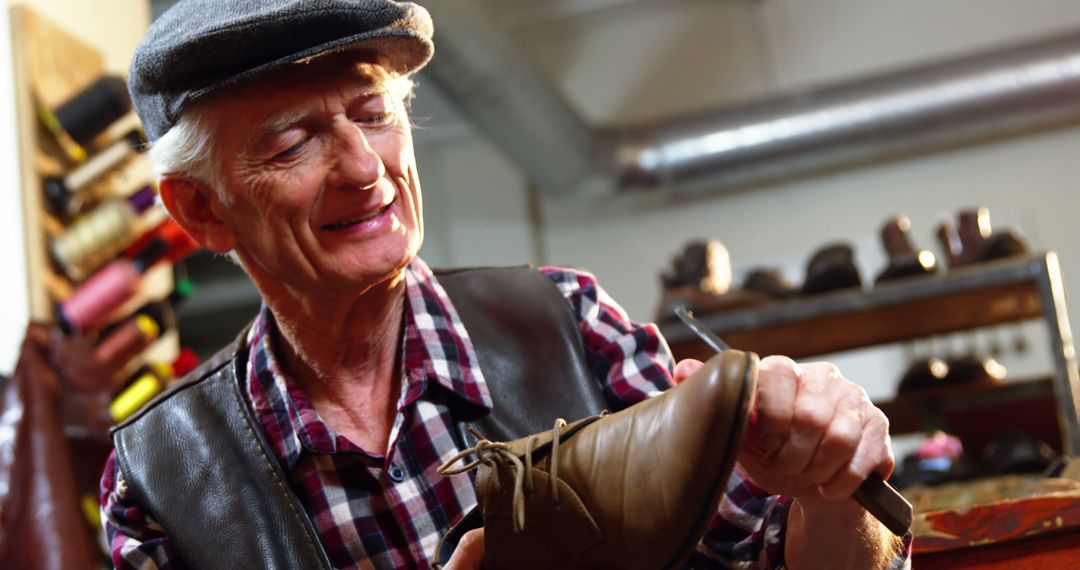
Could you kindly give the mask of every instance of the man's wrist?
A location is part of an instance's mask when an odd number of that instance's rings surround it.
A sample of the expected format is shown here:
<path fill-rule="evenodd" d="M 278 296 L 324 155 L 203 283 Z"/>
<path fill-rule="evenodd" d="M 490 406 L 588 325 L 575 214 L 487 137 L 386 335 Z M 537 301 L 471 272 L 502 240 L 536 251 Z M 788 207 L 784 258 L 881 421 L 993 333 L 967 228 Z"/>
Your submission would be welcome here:
<path fill-rule="evenodd" d="M 804 521 L 811 524 L 842 525 L 852 525 L 862 523 L 871 515 L 851 498 L 840 501 L 828 501 L 820 499 L 795 498 L 792 502 L 792 509 L 798 509 Z"/>
<path fill-rule="evenodd" d="M 890 567 L 891 562 L 903 556 L 905 543 L 902 537 L 896 537 L 870 514 L 853 500 L 828 501 L 811 498 L 796 499 L 791 502 L 785 551 L 785 558 L 788 568 L 795 569 L 804 568 L 803 564 L 818 567 L 808 561 L 822 562 L 824 555 L 833 568 L 883 568 Z"/>

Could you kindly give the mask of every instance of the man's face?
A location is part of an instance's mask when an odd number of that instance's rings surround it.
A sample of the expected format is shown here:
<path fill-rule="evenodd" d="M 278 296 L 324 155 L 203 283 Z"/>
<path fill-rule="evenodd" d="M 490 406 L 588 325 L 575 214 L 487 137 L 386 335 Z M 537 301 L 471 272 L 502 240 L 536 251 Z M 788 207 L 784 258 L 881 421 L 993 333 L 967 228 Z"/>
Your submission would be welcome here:
<path fill-rule="evenodd" d="M 215 148 L 228 205 L 218 205 L 216 213 L 235 235 L 235 252 L 258 284 L 262 276 L 293 289 L 317 294 L 327 288 L 363 288 L 394 277 L 415 258 L 422 242 L 422 203 L 408 120 L 400 99 L 381 82 L 381 69 L 369 64 L 357 64 L 338 57 L 302 66 L 258 81 L 214 100 L 209 110 L 216 123 Z"/>

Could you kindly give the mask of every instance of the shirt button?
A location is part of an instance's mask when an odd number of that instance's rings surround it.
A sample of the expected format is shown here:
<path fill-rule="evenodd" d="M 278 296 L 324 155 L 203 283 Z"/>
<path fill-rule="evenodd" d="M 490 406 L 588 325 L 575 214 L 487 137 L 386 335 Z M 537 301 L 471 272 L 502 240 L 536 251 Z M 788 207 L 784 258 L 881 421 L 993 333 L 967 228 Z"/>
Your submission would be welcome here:
<path fill-rule="evenodd" d="M 388 475 L 391 480 L 399 483 L 405 480 L 405 474 L 403 469 L 396 465 L 392 465 L 388 470 Z"/>

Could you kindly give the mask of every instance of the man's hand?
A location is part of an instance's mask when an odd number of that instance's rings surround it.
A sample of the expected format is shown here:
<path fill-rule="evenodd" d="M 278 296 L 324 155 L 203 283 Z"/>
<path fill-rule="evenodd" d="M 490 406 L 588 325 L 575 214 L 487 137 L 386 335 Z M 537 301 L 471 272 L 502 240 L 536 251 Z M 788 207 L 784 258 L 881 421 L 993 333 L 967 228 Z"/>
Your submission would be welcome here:
<path fill-rule="evenodd" d="M 872 404 L 862 388 L 843 377 L 834 365 L 826 363 L 797 364 L 787 357 L 770 356 L 761 360 L 755 408 L 752 413 L 748 434 L 738 458 L 742 471 L 756 484 L 771 493 L 793 497 L 805 506 L 842 506 L 869 474 L 875 471 L 885 479 L 891 474 L 894 464 L 886 416 Z M 684 360 L 676 367 L 675 378 L 680 381 L 700 368 L 701 362 L 694 360 Z"/>
<path fill-rule="evenodd" d="M 789 358 L 773 356 L 761 359 L 756 400 L 747 435 L 737 460 L 743 473 L 758 486 L 770 493 L 794 498 L 787 521 L 785 555 L 787 568 L 885 568 L 902 550 L 902 542 L 849 498 L 872 471 L 887 479 L 894 466 L 886 416 L 872 404 L 862 388 L 843 377 L 834 365 L 826 363 L 797 364 Z M 684 360 L 676 367 L 675 378 L 678 383 L 701 367 L 700 361 Z"/>
<path fill-rule="evenodd" d="M 875 471 L 883 478 L 890 476 L 895 463 L 892 453 L 886 416 L 872 404 L 862 388 L 843 377 L 834 365 L 826 363 L 797 364 L 787 357 L 769 357 L 761 360 L 756 407 L 748 436 L 739 459 L 744 471 L 755 483 L 771 492 L 790 496 L 808 506 L 824 501 L 833 502 L 849 498 L 868 475 Z"/>
<path fill-rule="evenodd" d="M 484 530 L 481 528 L 467 531 L 462 537 L 451 557 L 444 568 L 444 570 L 480 570 L 484 552 Z"/>

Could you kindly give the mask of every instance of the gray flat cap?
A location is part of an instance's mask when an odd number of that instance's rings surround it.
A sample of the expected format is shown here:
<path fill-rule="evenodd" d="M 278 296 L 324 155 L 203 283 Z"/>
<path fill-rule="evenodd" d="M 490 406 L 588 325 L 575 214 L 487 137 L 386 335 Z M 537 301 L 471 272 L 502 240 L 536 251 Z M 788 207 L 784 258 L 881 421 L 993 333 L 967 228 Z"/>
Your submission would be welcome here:
<path fill-rule="evenodd" d="M 425 65 L 433 53 L 431 18 L 425 9 L 412 3 L 386 0 L 181 0 L 154 22 L 136 50 L 128 79 L 132 100 L 150 140 L 154 141 L 175 125 L 183 109 L 200 98 L 255 76 L 300 60 L 347 49 L 362 48 L 386 57 L 395 71 L 404 74 L 413 72 Z"/>

